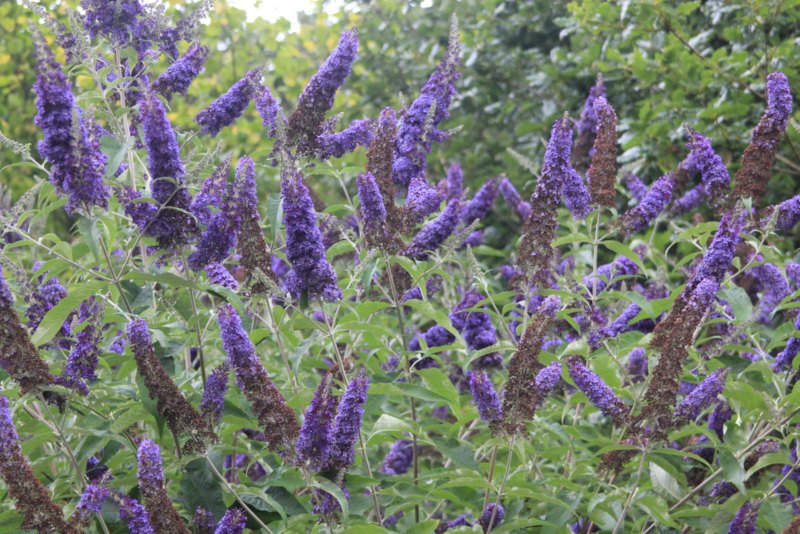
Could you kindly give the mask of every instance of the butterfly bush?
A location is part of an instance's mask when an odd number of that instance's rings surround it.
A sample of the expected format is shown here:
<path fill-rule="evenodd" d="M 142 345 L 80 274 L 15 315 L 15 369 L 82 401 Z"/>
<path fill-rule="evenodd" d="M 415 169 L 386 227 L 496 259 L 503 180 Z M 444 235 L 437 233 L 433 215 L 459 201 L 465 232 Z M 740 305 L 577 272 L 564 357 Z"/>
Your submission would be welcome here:
<path fill-rule="evenodd" d="M 28 160 L 37 181 L 0 216 L 4 240 L 0 262 L 0 474 L 2 527 L 9 531 L 240 534 L 246 532 L 562 532 L 798 532 L 798 380 L 800 263 L 794 261 L 794 227 L 800 220 L 800 196 L 780 199 L 772 175 L 799 164 L 786 136 L 793 110 L 792 69 L 767 75 L 758 125 L 720 117 L 719 127 L 701 131 L 689 115 L 669 154 L 653 154 L 661 168 L 645 167 L 629 153 L 650 148 L 624 114 L 631 103 L 617 93 L 625 78 L 598 76 L 581 109 L 566 101 L 538 142 L 512 148 L 530 162 L 490 174 L 441 149 L 468 118 L 450 109 L 473 72 L 474 57 L 463 62 L 457 20 L 423 75 L 402 81 L 411 90 L 403 104 L 360 102 L 347 84 L 363 72 L 358 56 L 384 37 L 345 30 L 297 95 L 265 58 L 247 58 L 234 85 L 200 91 L 224 47 L 198 37 L 198 25 L 210 8 L 208 1 L 177 16 L 159 2 L 84 0 L 55 40 L 35 32 L 36 100 L 37 152 Z M 229 141 L 239 121 L 253 119 L 261 131 L 255 147 Z M 179 102 L 195 121 L 179 121 L 171 111 Z"/>

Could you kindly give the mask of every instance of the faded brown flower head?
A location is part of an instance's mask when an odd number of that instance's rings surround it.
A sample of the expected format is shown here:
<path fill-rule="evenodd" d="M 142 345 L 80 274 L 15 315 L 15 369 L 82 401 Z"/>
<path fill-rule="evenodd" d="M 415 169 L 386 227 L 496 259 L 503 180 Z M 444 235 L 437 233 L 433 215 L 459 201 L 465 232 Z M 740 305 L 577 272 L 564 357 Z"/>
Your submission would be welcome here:
<path fill-rule="evenodd" d="M 587 176 L 591 198 L 593 203 L 601 206 L 612 207 L 616 206 L 616 192 L 615 188 L 616 178 L 617 136 L 616 137 L 617 116 L 614 110 L 602 95 L 594 101 L 594 108 L 597 119 L 597 132 L 594 141 L 590 167 Z"/>
<path fill-rule="evenodd" d="M 518 346 L 517 351 L 511 359 L 508 369 L 509 378 L 503 398 L 503 413 L 505 417 L 502 427 L 505 431 L 511 434 L 519 434 L 525 431 L 527 422 L 532 420 L 538 407 L 543 403 L 544 395 L 536 386 L 536 376 L 545 367 L 539 359 L 539 353 L 545 336 L 560 305 L 559 297 L 551 296 L 546 299 L 537 311 L 531 318 Z"/>
<path fill-rule="evenodd" d="M 129 323 L 128 328 L 129 341 L 137 364 L 137 368 L 143 379 L 151 397 L 157 400 L 157 411 L 165 418 L 170 429 L 177 435 L 183 433 L 188 433 L 192 437 L 184 446 L 187 451 L 203 451 L 208 441 L 216 440 L 217 437 L 196 409 L 187 401 L 160 362 L 152 346 L 146 322 L 140 318 Z"/>

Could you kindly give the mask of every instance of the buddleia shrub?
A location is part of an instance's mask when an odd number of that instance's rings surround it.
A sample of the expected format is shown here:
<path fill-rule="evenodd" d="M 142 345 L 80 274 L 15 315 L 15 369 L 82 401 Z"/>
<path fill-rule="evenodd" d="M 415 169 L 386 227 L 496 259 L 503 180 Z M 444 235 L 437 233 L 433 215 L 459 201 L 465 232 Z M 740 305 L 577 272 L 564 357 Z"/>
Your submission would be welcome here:
<path fill-rule="evenodd" d="M 764 113 L 757 125 L 733 177 L 714 149 L 714 132 L 685 127 L 684 158 L 658 177 L 640 178 L 617 166 L 618 124 L 613 91 L 599 78 L 583 108 L 554 121 L 541 165 L 514 154 L 535 175 L 533 190 L 519 192 L 505 176 L 485 177 L 482 187 L 469 191 L 457 161 L 440 177 L 427 169 L 438 147 L 457 134 L 449 110 L 462 70 L 456 20 L 440 59 L 409 104 L 341 126 L 331 110 L 358 59 L 359 30 L 347 29 L 294 103 L 281 101 L 269 90 L 270 71 L 255 58 L 243 78 L 198 108 L 191 131 L 172 127 L 170 104 L 190 95 L 215 44 L 196 41 L 196 28 L 209 6 L 175 22 L 158 4 L 84 1 L 70 28 L 48 21 L 48 38 L 34 27 L 37 115 L 41 138 L 35 150 L 2 138 L 37 175 L 37 184 L 2 212 L 3 244 L 0 277 L 0 474 L 5 484 L 0 531 L 177 533 L 306 532 L 596 532 L 797 532 L 798 527 L 797 382 L 799 266 L 784 234 L 800 221 L 799 196 L 768 207 L 761 200 L 793 108 L 788 78 L 778 71 L 766 77 Z M 242 117 L 257 114 L 263 125 L 263 146 L 251 155 L 214 139 Z M 53 233 L 42 230 L 63 209 L 71 223 Z"/>

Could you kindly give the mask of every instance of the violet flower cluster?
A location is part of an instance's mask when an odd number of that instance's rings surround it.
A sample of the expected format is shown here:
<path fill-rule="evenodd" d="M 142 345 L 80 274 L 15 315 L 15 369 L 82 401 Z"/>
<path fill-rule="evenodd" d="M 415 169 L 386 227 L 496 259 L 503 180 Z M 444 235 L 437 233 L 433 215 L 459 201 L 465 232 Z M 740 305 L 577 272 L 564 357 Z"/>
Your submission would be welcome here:
<path fill-rule="evenodd" d="M 308 464 L 313 471 L 322 471 L 327 467 L 330 461 L 332 450 L 332 425 L 338 404 L 338 399 L 332 395 L 332 374 L 326 374 L 315 391 L 311 402 L 305 413 L 304 422 L 300 430 L 296 445 L 296 449 L 299 460 Z"/>
<path fill-rule="evenodd" d="M 182 56 L 171 64 L 153 83 L 152 88 L 159 93 L 168 99 L 175 93 L 185 95 L 191 83 L 202 71 L 208 56 L 208 47 L 202 46 L 195 42 Z"/>
<path fill-rule="evenodd" d="M 37 97 L 37 114 L 33 122 L 43 130 L 44 138 L 38 145 L 39 153 L 51 163 L 50 180 L 57 190 L 68 197 L 66 211 L 71 213 L 80 207 L 89 208 L 94 205 L 105 209 L 108 205 L 109 190 L 103 182 L 107 158 L 100 150 L 99 129 L 92 125 L 87 114 L 78 108 L 72 94 L 71 85 L 41 36 L 36 39 L 37 57 L 37 80 L 34 87 Z"/>
<path fill-rule="evenodd" d="M 624 233 L 627 235 L 638 233 L 646 229 L 665 208 L 672 198 L 672 190 L 674 183 L 674 179 L 671 174 L 667 174 L 654 182 L 648 190 L 637 206 L 625 213 L 620 222 Z"/>
<path fill-rule="evenodd" d="M 244 111 L 259 89 L 262 75 L 261 69 L 252 69 L 242 79 L 238 81 L 225 93 L 202 110 L 196 115 L 195 120 L 200 126 L 203 133 L 215 136 L 225 127 L 233 123 Z"/>
<path fill-rule="evenodd" d="M 727 197 L 730 192 L 730 176 L 726 167 L 722 160 L 716 153 L 711 145 L 710 140 L 686 126 L 686 130 L 690 138 L 689 146 L 692 158 L 700 172 L 705 192 L 714 207 L 720 207 L 727 201 Z"/>
<path fill-rule="evenodd" d="M 469 371 L 467 375 L 469 382 L 470 390 L 480 413 L 481 419 L 491 423 L 499 422 L 503 420 L 503 413 L 499 398 L 494 388 L 488 375 L 483 371 Z"/>
<path fill-rule="evenodd" d="M 587 397 L 603 414 L 612 419 L 615 423 L 619 424 L 623 423 L 630 410 L 624 403 L 602 379 L 586 367 L 579 357 L 572 357 L 567 360 L 567 365 L 569 373 L 578 388 L 585 393 Z"/>
<path fill-rule="evenodd" d="M 298 146 L 298 152 L 302 154 L 315 152 L 321 135 L 326 134 L 324 120 L 325 114 L 332 108 L 336 92 L 344 83 L 351 71 L 352 65 L 356 58 L 359 43 L 356 28 L 343 32 L 335 49 L 311 78 L 298 99 L 296 109 L 288 119 L 288 129 L 287 136 L 290 144 Z"/>
<path fill-rule="evenodd" d="M 447 206 L 436 218 L 425 225 L 416 235 L 406 250 L 406 255 L 414 259 L 421 260 L 427 259 L 430 255 L 430 251 L 434 251 L 440 247 L 454 231 L 459 222 L 460 214 L 460 204 L 459 200 L 455 199 L 448 202 Z"/>
<path fill-rule="evenodd" d="M 363 371 L 359 371 L 355 376 L 351 377 L 346 390 L 341 399 L 331 430 L 332 442 L 331 453 L 328 468 L 333 469 L 342 469 L 352 464 L 355 456 L 355 445 L 359 438 L 370 379 Z"/>
<path fill-rule="evenodd" d="M 453 24 L 447 51 L 440 64 L 422 87 L 419 95 L 406 111 L 398 131 L 392 170 L 394 183 L 406 187 L 414 177 L 424 177 L 426 155 L 431 152 L 433 142 L 442 142 L 446 136 L 438 127 L 440 123 L 448 118 L 450 102 L 455 93 L 455 83 L 461 75 L 457 69 L 460 57 L 457 29 Z"/>
<path fill-rule="evenodd" d="M 336 273 L 326 258 L 322 235 L 318 226 L 313 201 L 300 173 L 282 178 L 281 189 L 284 206 L 284 222 L 286 229 L 286 254 L 292 269 L 286 277 L 287 288 L 296 300 L 304 296 L 326 300 L 337 300 L 342 298 L 342 291 L 338 288 Z"/>
<path fill-rule="evenodd" d="M 724 388 L 726 378 L 728 373 L 728 369 L 717 369 L 710 374 L 693 389 L 683 400 L 678 406 L 675 411 L 675 416 L 680 419 L 695 420 L 701 411 L 711 405 Z"/>

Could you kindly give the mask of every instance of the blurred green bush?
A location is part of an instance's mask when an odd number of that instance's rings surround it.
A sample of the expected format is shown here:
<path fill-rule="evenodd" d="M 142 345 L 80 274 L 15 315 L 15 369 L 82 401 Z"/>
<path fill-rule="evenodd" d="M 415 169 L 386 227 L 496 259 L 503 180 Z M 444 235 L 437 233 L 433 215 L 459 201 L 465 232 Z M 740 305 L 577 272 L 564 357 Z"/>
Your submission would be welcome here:
<path fill-rule="evenodd" d="M 335 8 L 321 1 L 313 14 L 302 14 L 298 31 L 292 32 L 289 21 L 248 20 L 245 12 L 218 0 L 209 21 L 203 26 L 201 40 L 220 44 L 211 53 L 204 75 L 194 82 L 187 98 L 174 100 L 171 118 L 183 130 L 193 130 L 193 115 L 255 65 L 268 64 L 266 80 L 284 103 L 291 106 L 307 80 L 335 44 L 341 29 L 357 25 L 361 36 L 360 59 L 334 107 L 346 123 L 355 118 L 374 117 L 385 106 L 398 107 L 415 95 L 445 47 L 450 13 L 459 15 L 464 50 L 462 74 L 448 127 L 462 127 L 451 141 L 434 149 L 432 172 L 441 174 L 447 161 L 460 160 L 469 184 L 503 172 L 527 192 L 530 175 L 507 151 L 508 147 L 538 162 L 551 121 L 566 111 L 577 117 L 589 88 L 599 73 L 605 77 L 610 99 L 620 117 L 621 161 L 648 182 L 678 162 L 686 152 L 680 126 L 684 120 L 713 139 L 715 148 L 734 169 L 764 106 L 764 80 L 769 71 L 782 70 L 796 87 L 800 63 L 797 52 L 800 0 L 760 1 L 630 2 L 610 3 L 594 0 L 569 2 L 494 0 L 399 0 L 349 1 Z M 0 3 L 0 130 L 13 139 L 34 145 L 40 134 L 31 121 L 36 112 L 32 88 L 35 79 L 30 38 L 26 29 L 37 18 L 17 1 Z M 241 154 L 252 153 L 262 140 L 261 125 L 254 111 L 223 132 L 221 141 Z M 778 199 L 795 193 L 795 179 L 800 169 L 780 158 L 769 191 Z M 26 168 L 3 168 L 17 161 L 12 151 L 0 151 L 1 181 L 13 187 L 16 197 L 28 183 Z M 78 1 L 41 0 L 66 23 L 66 7 L 77 7 Z M 791 130 L 783 149 L 797 160 L 800 135 Z M 195 3 L 171 1 L 175 17 Z"/>

